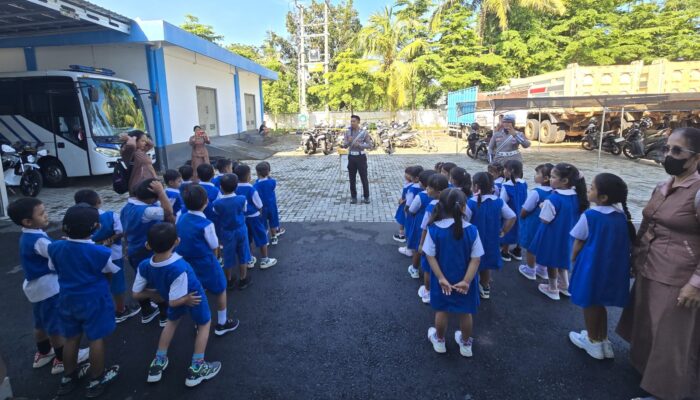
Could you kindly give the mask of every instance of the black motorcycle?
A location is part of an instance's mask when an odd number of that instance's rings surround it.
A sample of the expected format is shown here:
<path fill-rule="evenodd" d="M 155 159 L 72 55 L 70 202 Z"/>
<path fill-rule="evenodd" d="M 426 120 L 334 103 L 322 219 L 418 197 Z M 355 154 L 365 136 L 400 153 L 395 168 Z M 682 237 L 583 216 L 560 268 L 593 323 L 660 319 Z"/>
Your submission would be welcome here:
<path fill-rule="evenodd" d="M 592 118 L 590 121 L 588 126 L 584 132 L 584 136 L 581 141 L 581 145 L 583 149 L 590 151 L 597 149 L 601 142 L 600 131 L 596 119 Z M 602 150 L 610 153 L 614 155 L 619 155 L 622 151 L 622 143 L 625 142 L 625 138 L 618 136 L 615 130 L 603 132 L 602 143 Z"/>
<path fill-rule="evenodd" d="M 334 145 L 336 140 L 334 131 L 330 129 L 323 131 L 321 131 L 315 135 L 315 140 L 317 147 L 321 149 L 324 155 L 328 155 L 332 153 Z"/>
<path fill-rule="evenodd" d="M 467 136 L 467 140 L 468 144 L 467 149 L 467 155 L 472 158 L 476 159 L 477 148 L 477 144 L 480 138 L 480 126 L 476 123 L 472 123 L 469 128 L 469 133 Z M 460 124 L 460 131 L 465 133 L 466 128 L 466 124 Z"/>
<path fill-rule="evenodd" d="M 667 143 L 667 137 L 668 129 L 662 129 L 646 135 L 646 131 L 653 126 L 652 120 L 646 117 L 637 122 L 634 122 L 632 126 L 628 131 L 626 135 L 626 140 L 622 147 L 622 151 L 625 156 L 631 159 L 645 158 L 653 160 L 660 163 L 664 156 L 662 148 Z"/>
<path fill-rule="evenodd" d="M 488 163 L 489 161 L 488 147 L 494 131 L 490 130 L 482 137 L 480 133 L 478 124 L 474 123 L 467 139 L 469 144 L 467 150 L 467 155 L 476 160 L 480 160 Z"/>
<path fill-rule="evenodd" d="M 313 130 L 311 131 L 304 131 L 301 136 L 301 145 L 306 155 L 315 154 L 318 147 L 317 134 L 317 130 Z"/>

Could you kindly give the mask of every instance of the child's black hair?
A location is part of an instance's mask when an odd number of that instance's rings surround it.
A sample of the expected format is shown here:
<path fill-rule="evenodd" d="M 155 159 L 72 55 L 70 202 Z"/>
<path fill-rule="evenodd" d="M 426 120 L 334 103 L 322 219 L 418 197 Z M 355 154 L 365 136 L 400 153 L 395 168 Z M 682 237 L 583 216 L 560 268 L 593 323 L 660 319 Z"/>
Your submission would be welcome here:
<path fill-rule="evenodd" d="M 95 191 L 91 189 L 82 189 L 77 191 L 74 195 L 74 200 L 75 204 L 84 203 L 88 204 L 92 207 L 97 207 L 98 203 L 100 202 L 100 198 L 99 194 Z"/>
<path fill-rule="evenodd" d="M 431 223 L 440 220 L 450 218 L 454 218 L 453 231 L 454 238 L 457 240 L 461 239 L 464 233 L 462 224 L 464 215 L 463 207 L 466 207 L 466 197 L 461 190 L 451 188 L 442 191 L 439 198 L 439 201 L 435 208 L 435 212 L 433 214 Z"/>
<path fill-rule="evenodd" d="M 411 166 L 406 169 L 406 173 L 414 179 L 419 178 L 420 173 L 424 170 L 422 166 L 416 165 L 415 166 Z"/>
<path fill-rule="evenodd" d="M 177 230 L 174 224 L 166 222 L 160 222 L 150 227 L 147 234 L 147 242 L 149 246 L 154 253 L 163 253 L 173 248 L 178 238 Z"/>
<path fill-rule="evenodd" d="M 583 212 L 589 208 L 590 204 L 587 198 L 587 189 L 585 179 L 576 167 L 568 163 L 559 163 L 554 168 L 558 173 L 560 179 L 567 179 L 570 187 L 574 188 L 579 201 L 579 212 Z"/>
<path fill-rule="evenodd" d="M 428 186 L 428 182 L 431 176 L 432 176 L 437 173 L 436 171 L 432 170 L 423 170 L 419 175 L 419 180 L 422 186 L 425 188 Z"/>
<path fill-rule="evenodd" d="M 255 168 L 256 168 L 256 173 L 259 178 L 266 177 L 270 174 L 270 165 L 268 162 L 264 161 L 259 163 L 258 163 Z"/>
<path fill-rule="evenodd" d="M 164 180 L 166 184 L 167 185 L 168 185 L 172 182 L 177 180 L 177 179 L 181 178 L 181 173 L 178 171 L 173 169 L 169 169 L 165 171 L 164 176 Z"/>
<path fill-rule="evenodd" d="M 494 181 L 492 177 L 489 173 L 485 172 L 479 172 L 474 175 L 472 179 L 473 185 L 475 185 L 479 188 L 479 192 L 477 198 L 477 206 L 480 207 L 482 200 L 482 196 L 486 194 L 487 195 L 493 193 L 493 189 Z"/>
<path fill-rule="evenodd" d="M 450 178 L 452 179 L 454 186 L 462 191 L 468 199 L 472 197 L 472 182 L 471 175 L 463 168 L 459 167 L 455 167 L 450 170 Z"/>
<path fill-rule="evenodd" d="M 437 162 L 434 167 L 435 172 L 436 171 L 441 171 L 442 169 L 442 165 L 443 167 L 444 162 Z"/>
<path fill-rule="evenodd" d="M 137 187 L 134 194 L 137 199 L 142 201 L 153 200 L 157 199 L 158 195 L 152 191 L 150 187 L 152 183 L 159 180 L 155 178 L 151 178 L 141 182 Z"/>
<path fill-rule="evenodd" d="M 493 170 L 497 177 L 503 177 L 503 174 L 504 168 L 502 163 L 496 161 L 491 163 L 487 166 L 487 170 L 490 174 Z"/>
<path fill-rule="evenodd" d="M 550 186 L 551 172 L 554 167 L 554 165 L 550 163 L 539 164 L 535 169 L 535 171 L 540 173 L 543 177 L 548 179 L 546 181 L 542 182 L 541 186 Z"/>
<path fill-rule="evenodd" d="M 250 173 L 251 171 L 249 166 L 245 164 L 241 164 L 237 165 L 234 171 L 238 178 L 239 183 L 244 183 L 249 182 L 250 178 Z"/>
<path fill-rule="evenodd" d="M 448 188 L 449 184 L 448 180 L 443 174 L 436 173 L 431 176 L 428 180 L 427 186 L 431 188 L 436 191 L 441 192 Z"/>
<path fill-rule="evenodd" d="M 180 167 L 179 166 L 178 170 L 184 182 L 185 181 L 191 181 L 191 180 L 193 176 L 194 172 L 193 168 L 189 165 L 184 165 Z"/>
<path fill-rule="evenodd" d="M 192 184 L 186 186 L 183 191 L 182 196 L 183 201 L 187 209 L 193 211 L 200 211 L 204 209 L 208 201 L 208 196 L 206 190 L 201 186 L 197 184 Z"/>
<path fill-rule="evenodd" d="M 508 171 L 510 175 L 510 179 L 515 185 L 516 179 L 522 179 L 523 175 L 523 163 L 518 160 L 507 160 L 504 164 L 504 170 Z"/>
<path fill-rule="evenodd" d="M 436 171 L 440 172 L 443 170 L 447 172 L 449 177 L 449 174 L 453 168 L 457 167 L 457 165 L 455 163 L 451 162 L 446 162 L 444 163 L 443 163 L 440 170 L 438 170 Z"/>
<path fill-rule="evenodd" d="M 197 175 L 200 180 L 201 181 L 205 182 L 209 182 L 214 176 L 214 169 L 212 165 L 204 163 L 197 166 Z"/>
<path fill-rule="evenodd" d="M 593 183 L 595 186 L 598 196 L 606 195 L 608 199 L 608 204 L 603 205 L 612 205 L 617 203 L 621 203 L 625 215 L 627 219 L 628 229 L 631 241 L 634 241 L 636 237 L 636 232 L 627 204 L 628 192 L 628 188 L 624 180 L 615 174 L 607 173 L 602 173 L 595 176 Z"/>
<path fill-rule="evenodd" d="M 221 158 L 217 160 L 215 164 L 216 170 L 220 172 L 221 174 L 223 170 L 232 165 L 232 163 L 231 159 L 225 158 Z"/>
<path fill-rule="evenodd" d="M 36 198 L 28 197 L 23 197 L 25 198 L 20 198 L 10 203 L 7 209 L 8 215 L 10 218 L 16 225 L 23 226 L 23 221 L 26 219 L 33 220 L 34 209 L 38 206 L 42 204 L 42 201 Z"/>
<path fill-rule="evenodd" d="M 64 216 L 62 224 L 62 229 L 67 236 L 72 239 L 84 239 L 89 238 L 99 225 L 99 213 L 97 209 L 86 203 L 79 203 L 69 208 Z"/>
<path fill-rule="evenodd" d="M 224 194 L 229 194 L 235 192 L 238 186 L 238 177 L 234 174 L 224 174 L 221 178 L 220 183 L 221 189 Z"/>

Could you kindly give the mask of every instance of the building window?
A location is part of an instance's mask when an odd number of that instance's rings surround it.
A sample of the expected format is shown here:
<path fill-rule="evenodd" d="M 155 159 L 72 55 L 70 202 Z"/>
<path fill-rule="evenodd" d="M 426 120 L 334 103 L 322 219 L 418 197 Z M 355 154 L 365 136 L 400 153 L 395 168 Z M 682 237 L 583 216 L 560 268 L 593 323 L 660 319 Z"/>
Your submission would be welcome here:
<path fill-rule="evenodd" d="M 672 73 L 672 81 L 677 82 L 682 81 L 683 75 L 681 70 L 674 70 Z"/>
<path fill-rule="evenodd" d="M 611 75 L 606 73 L 607 74 L 603 74 L 601 78 L 601 83 L 604 84 L 610 84 L 612 81 L 612 77 Z"/>
<path fill-rule="evenodd" d="M 690 79 L 693 80 L 700 80 L 700 69 L 692 69 L 690 73 Z"/>
<path fill-rule="evenodd" d="M 593 76 L 590 74 L 586 74 L 583 79 L 583 85 L 587 85 L 588 86 L 593 84 Z"/>
<path fill-rule="evenodd" d="M 631 81 L 631 77 L 629 73 L 621 73 L 619 79 L 621 84 L 629 84 Z"/>

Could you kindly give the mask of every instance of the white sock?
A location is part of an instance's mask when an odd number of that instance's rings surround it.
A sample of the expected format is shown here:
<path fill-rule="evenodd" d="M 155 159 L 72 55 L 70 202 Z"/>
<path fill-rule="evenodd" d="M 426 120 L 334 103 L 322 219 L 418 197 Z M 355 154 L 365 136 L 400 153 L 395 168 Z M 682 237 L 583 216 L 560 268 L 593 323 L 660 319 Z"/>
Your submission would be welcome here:
<path fill-rule="evenodd" d="M 218 311 L 217 310 L 217 314 L 218 324 L 222 325 L 226 323 L 227 319 L 227 311 L 225 308 L 224 310 Z"/>

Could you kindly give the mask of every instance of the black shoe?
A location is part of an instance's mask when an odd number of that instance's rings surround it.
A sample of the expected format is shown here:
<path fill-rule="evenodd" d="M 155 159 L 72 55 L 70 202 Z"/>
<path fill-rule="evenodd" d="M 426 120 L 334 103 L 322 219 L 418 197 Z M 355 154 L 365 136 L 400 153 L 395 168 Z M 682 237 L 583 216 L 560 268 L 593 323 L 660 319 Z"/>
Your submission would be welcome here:
<path fill-rule="evenodd" d="M 129 318 L 136 315 L 141 311 L 141 307 L 137 304 L 126 304 L 124 310 L 120 312 L 115 312 L 115 319 L 116 323 L 120 323 L 125 321 Z"/>
<path fill-rule="evenodd" d="M 156 318 L 159 314 L 159 309 L 156 307 L 154 307 L 149 303 L 148 307 L 144 308 L 145 307 L 141 307 L 141 320 L 142 324 L 146 324 L 150 322 Z"/>
<path fill-rule="evenodd" d="M 85 396 L 88 398 L 94 398 L 98 397 L 104 393 L 106 386 L 113 382 L 117 378 L 119 370 L 119 365 L 113 365 L 105 370 L 101 377 L 97 379 L 90 381 L 86 387 L 86 392 Z"/>
<path fill-rule="evenodd" d="M 363 201 L 364 204 L 370 204 L 370 199 L 368 198 L 364 198 Z"/>
<path fill-rule="evenodd" d="M 350 202 L 352 204 L 357 204 L 357 200 L 356 198 L 352 198 Z"/>
<path fill-rule="evenodd" d="M 501 251 L 501 256 L 502 260 L 506 262 L 510 262 L 512 260 L 511 257 L 510 253 L 507 251 Z"/>
<path fill-rule="evenodd" d="M 77 388 L 79 381 L 83 379 L 87 374 L 90 367 L 90 363 L 88 362 L 79 365 L 78 370 L 74 372 L 71 376 L 62 376 L 57 393 L 58 396 L 63 396 L 71 393 Z"/>
<path fill-rule="evenodd" d="M 517 247 L 509 251 L 509 254 L 514 258 L 517 260 L 522 260 L 522 251 L 520 247 Z"/>
<path fill-rule="evenodd" d="M 217 336 L 221 336 L 229 332 L 236 330 L 239 325 L 239 320 L 237 319 L 228 319 L 225 324 L 217 324 L 215 328 L 215 333 Z"/>
<path fill-rule="evenodd" d="M 405 243 L 406 241 L 406 236 L 404 235 L 398 234 L 394 234 L 393 237 L 394 240 L 401 243 Z"/>
<path fill-rule="evenodd" d="M 236 289 L 238 285 L 238 284 L 235 278 L 233 278 L 227 282 L 227 291 L 232 291 Z"/>
<path fill-rule="evenodd" d="M 251 283 L 251 277 L 246 277 L 246 278 L 238 280 L 237 286 L 239 290 L 243 290 L 247 288 Z"/>

